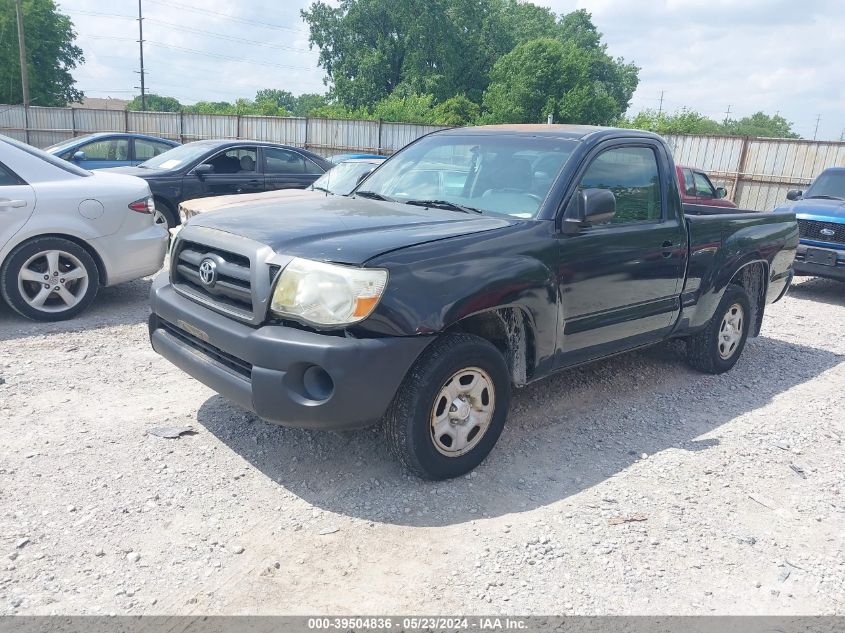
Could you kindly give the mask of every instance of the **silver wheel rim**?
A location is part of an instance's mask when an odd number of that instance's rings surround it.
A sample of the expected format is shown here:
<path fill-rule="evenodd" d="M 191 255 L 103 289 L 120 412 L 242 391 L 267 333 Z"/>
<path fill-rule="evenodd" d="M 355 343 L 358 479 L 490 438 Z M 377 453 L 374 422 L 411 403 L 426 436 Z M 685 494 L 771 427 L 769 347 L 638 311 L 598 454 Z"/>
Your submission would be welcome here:
<path fill-rule="evenodd" d="M 430 418 L 431 437 L 435 447 L 442 455 L 449 457 L 458 457 L 472 450 L 479 443 L 490 427 L 495 407 L 495 393 L 493 382 L 487 373 L 478 367 L 469 367 L 454 373 L 443 386 L 434 401 Z"/>
<path fill-rule="evenodd" d="M 717 345 L 720 357 L 724 360 L 730 359 L 735 353 L 742 338 L 744 319 L 744 310 L 740 304 L 734 303 L 727 311 L 723 317 L 718 334 Z"/>
<path fill-rule="evenodd" d="M 167 219 L 163 212 L 159 211 L 160 210 L 155 210 L 153 214 L 153 220 L 154 224 L 167 226 L 168 224 Z"/>
<path fill-rule="evenodd" d="M 76 256 L 61 250 L 49 250 L 38 253 L 27 260 L 18 272 L 18 289 L 22 298 L 30 307 L 43 312 L 58 313 L 73 308 L 84 298 L 89 286 L 88 274 L 83 264 Z"/>

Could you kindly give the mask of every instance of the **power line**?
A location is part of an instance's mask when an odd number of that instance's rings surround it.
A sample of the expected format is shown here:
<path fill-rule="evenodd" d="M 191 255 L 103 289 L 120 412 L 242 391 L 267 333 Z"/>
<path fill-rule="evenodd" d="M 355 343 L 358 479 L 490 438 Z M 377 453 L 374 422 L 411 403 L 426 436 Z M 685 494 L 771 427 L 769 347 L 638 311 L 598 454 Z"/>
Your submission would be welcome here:
<path fill-rule="evenodd" d="M 228 14 L 190 5 L 175 2 L 168 0 L 147 0 L 150 2 L 170 8 L 176 8 L 200 14 L 211 15 L 226 18 L 227 21 L 234 22 L 267 28 L 297 32 L 304 32 L 306 29 L 288 27 L 249 19 L 232 16 Z"/>

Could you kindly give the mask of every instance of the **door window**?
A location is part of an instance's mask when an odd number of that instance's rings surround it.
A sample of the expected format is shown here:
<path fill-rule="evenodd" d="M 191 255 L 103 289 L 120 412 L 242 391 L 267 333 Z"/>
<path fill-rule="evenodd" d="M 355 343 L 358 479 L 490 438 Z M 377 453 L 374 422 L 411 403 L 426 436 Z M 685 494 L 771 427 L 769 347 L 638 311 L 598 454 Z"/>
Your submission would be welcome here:
<path fill-rule="evenodd" d="M 145 161 L 161 154 L 173 148 L 172 147 L 164 143 L 142 139 L 135 139 L 135 160 Z"/>
<path fill-rule="evenodd" d="M 303 156 L 296 152 L 275 148 L 265 148 L 264 152 L 265 158 L 265 173 L 274 175 L 283 174 L 298 174 L 321 173 L 323 172 L 315 172 L 309 169 Z"/>
<path fill-rule="evenodd" d="M 597 188 L 611 190 L 616 198 L 616 212 L 610 223 L 615 224 L 653 221 L 661 219 L 663 215 L 661 203 L 660 180 L 656 156 L 653 150 L 647 147 L 623 147 L 605 151 L 593 160 L 579 183 L 579 189 Z"/>
<path fill-rule="evenodd" d="M 244 174 L 255 173 L 257 170 L 257 148 L 253 147 L 236 147 L 220 153 L 204 162 L 210 164 L 214 167 L 214 174 Z"/>
<path fill-rule="evenodd" d="M 689 196 L 696 196 L 695 183 L 692 170 L 688 169 L 684 169 L 683 174 L 685 189 L 685 194 Z"/>
<path fill-rule="evenodd" d="M 708 177 L 704 173 L 698 172 L 694 172 L 695 186 L 695 196 L 706 198 L 715 198 L 716 196 L 715 191 Z"/>
<path fill-rule="evenodd" d="M 22 184 L 20 180 L 17 176 L 0 164 L 0 186 L 13 186 Z"/>
<path fill-rule="evenodd" d="M 96 141 L 80 146 L 78 149 L 71 152 L 71 157 L 77 151 L 81 151 L 85 153 L 85 160 L 116 161 L 129 161 L 129 140 L 124 138 L 116 138 L 114 139 L 105 139 Z"/>

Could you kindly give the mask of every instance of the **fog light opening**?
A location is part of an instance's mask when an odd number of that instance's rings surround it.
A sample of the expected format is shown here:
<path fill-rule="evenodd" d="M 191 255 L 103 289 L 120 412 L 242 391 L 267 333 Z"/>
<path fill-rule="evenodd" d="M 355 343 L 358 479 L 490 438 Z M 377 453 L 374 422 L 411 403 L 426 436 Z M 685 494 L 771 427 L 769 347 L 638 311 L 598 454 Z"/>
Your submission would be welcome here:
<path fill-rule="evenodd" d="M 325 401 L 332 395 L 334 387 L 333 381 L 330 375 L 323 369 L 317 366 L 310 366 L 303 372 L 302 381 L 306 397 L 318 401 Z"/>

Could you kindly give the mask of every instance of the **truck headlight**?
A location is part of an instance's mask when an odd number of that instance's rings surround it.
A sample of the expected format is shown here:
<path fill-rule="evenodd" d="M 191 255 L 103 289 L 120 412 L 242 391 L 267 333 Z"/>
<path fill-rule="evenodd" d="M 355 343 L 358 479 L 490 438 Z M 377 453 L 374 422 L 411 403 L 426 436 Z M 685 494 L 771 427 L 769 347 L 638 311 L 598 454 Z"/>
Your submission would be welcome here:
<path fill-rule="evenodd" d="M 304 259 L 294 258 L 283 270 L 275 286 L 270 307 L 273 312 L 284 317 L 290 317 L 321 326 L 335 326 L 346 325 L 360 321 L 370 315 L 380 299 L 387 283 L 388 273 L 382 269 L 367 269 L 336 265 Z"/>

